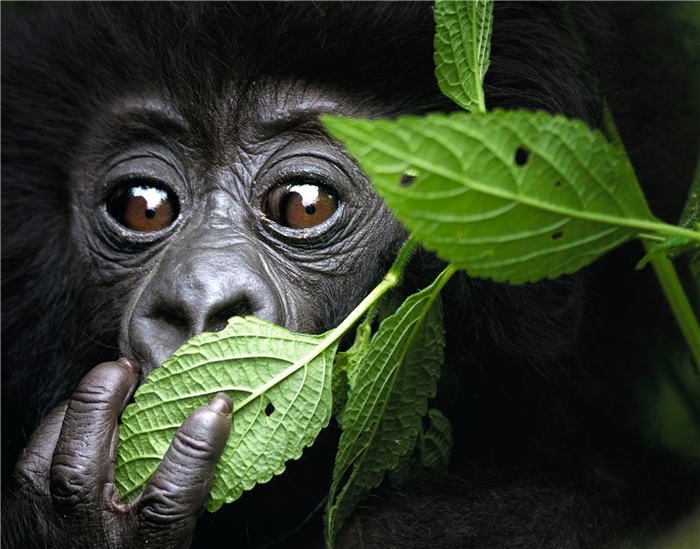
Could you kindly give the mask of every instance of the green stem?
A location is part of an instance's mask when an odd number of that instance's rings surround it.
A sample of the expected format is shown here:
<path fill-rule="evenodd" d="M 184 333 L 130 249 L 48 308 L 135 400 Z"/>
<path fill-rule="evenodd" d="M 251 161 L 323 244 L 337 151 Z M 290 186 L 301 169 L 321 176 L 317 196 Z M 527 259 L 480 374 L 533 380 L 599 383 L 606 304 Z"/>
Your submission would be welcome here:
<path fill-rule="evenodd" d="M 644 233 L 638 233 L 637 238 L 644 240 L 645 240 L 656 243 L 663 243 L 667 241 L 667 239 L 663 237 L 654 234 Z"/>
<path fill-rule="evenodd" d="M 658 254 L 651 259 L 652 266 L 674 314 L 685 339 L 698 366 L 700 366 L 700 326 L 695 316 L 672 263 L 664 254 Z M 645 244 L 647 252 L 651 246 Z"/>
<path fill-rule="evenodd" d="M 418 245 L 420 241 L 410 238 L 404 245 L 398 255 L 394 263 L 381 282 L 346 318 L 342 323 L 328 334 L 334 337 L 333 342 L 341 336 L 387 291 L 395 286 L 401 281 L 405 267 L 412 254 Z"/>
<path fill-rule="evenodd" d="M 481 113 L 486 113 L 485 97 L 483 88 L 484 74 L 477 70 L 475 75 L 478 107 Z M 476 28 L 477 14 L 479 7 L 476 2 L 471 2 L 471 8 L 472 12 L 470 17 L 472 22 L 472 36 L 473 44 L 477 44 L 481 41 Z M 479 48 L 473 46 L 473 67 L 480 67 L 479 60 Z"/>
<path fill-rule="evenodd" d="M 661 222 L 652 222 L 646 223 L 638 222 L 633 224 L 631 222 L 630 226 L 654 230 L 659 233 L 662 234 L 687 237 L 691 240 L 700 241 L 700 232 Z"/>

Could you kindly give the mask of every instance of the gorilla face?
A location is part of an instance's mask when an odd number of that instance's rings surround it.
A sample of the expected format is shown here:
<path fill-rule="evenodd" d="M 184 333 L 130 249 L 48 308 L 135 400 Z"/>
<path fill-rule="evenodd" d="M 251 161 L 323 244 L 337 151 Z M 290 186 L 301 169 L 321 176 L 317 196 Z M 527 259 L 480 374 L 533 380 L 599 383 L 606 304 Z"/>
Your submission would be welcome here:
<path fill-rule="evenodd" d="M 3 547 L 108 548 L 174 547 L 261 546 L 278 539 L 287 547 L 325 547 L 321 521 L 287 539 L 327 494 L 334 451 L 332 428 L 282 473 L 211 515 L 199 513 L 232 420 L 229 403 L 216 399 L 194 412 L 178 431 L 165 467 L 149 481 L 145 496 L 123 506 L 113 486 L 118 420 L 137 385 L 195 333 L 220 330 L 231 315 L 253 315 L 300 332 L 320 333 L 338 324 L 381 279 L 407 236 L 345 150 L 322 130 L 319 114 L 389 118 L 455 110 L 457 105 L 440 93 L 434 74 L 433 43 L 435 28 L 432 2 L 98 2 L 44 4 L 25 18 L 2 17 L 2 231 Z M 654 454 L 635 441 L 627 444 L 626 413 L 637 404 L 633 387 L 648 347 L 630 338 L 630 318 L 654 332 L 665 321 L 639 309 L 654 292 L 631 290 L 626 276 L 604 281 L 604 294 L 596 271 L 532 285 L 512 286 L 458 275 L 445 288 L 446 364 L 460 379 L 448 412 L 455 434 L 453 461 L 447 477 L 425 476 L 397 490 L 383 490 L 366 500 L 344 526 L 337 547 L 470 547 L 639 545 L 697 505 L 698 467 Z M 610 22 L 600 5 L 571 7 L 593 57 L 580 47 L 558 3 L 495 3 L 490 67 L 485 82 L 488 108 L 543 110 L 584 120 L 592 127 L 602 128 L 604 108 L 594 79 L 617 74 L 616 51 L 601 43 Z M 406 291 L 426 286 L 442 268 L 435 256 L 417 253 L 406 273 Z M 678 159 L 649 145 L 648 111 L 622 135 L 637 135 L 638 157 Z M 655 169 L 650 178 L 666 196 L 684 178 Z M 658 89 L 645 100 L 656 108 L 670 104 Z M 670 144 L 686 139 L 675 118 Z M 674 83 L 681 80 L 651 64 L 650 71 Z"/>
<path fill-rule="evenodd" d="M 330 328 L 382 274 L 383 267 L 401 243 L 405 233 L 372 189 L 368 180 L 341 145 L 328 137 L 317 118 L 323 113 L 350 114 L 329 94 L 291 86 L 257 90 L 254 98 L 239 99 L 236 112 L 230 109 L 231 98 L 221 97 L 220 109 L 194 121 L 181 111 L 177 101 L 134 99 L 112 108 L 89 131 L 74 174 L 73 214 L 76 232 L 90 268 L 91 284 L 99 291 L 120 293 L 128 303 L 121 314 L 120 353 L 140 360 L 142 379 L 190 338 L 203 331 L 220 331 L 231 316 L 255 316 L 299 332 L 318 333 Z"/>

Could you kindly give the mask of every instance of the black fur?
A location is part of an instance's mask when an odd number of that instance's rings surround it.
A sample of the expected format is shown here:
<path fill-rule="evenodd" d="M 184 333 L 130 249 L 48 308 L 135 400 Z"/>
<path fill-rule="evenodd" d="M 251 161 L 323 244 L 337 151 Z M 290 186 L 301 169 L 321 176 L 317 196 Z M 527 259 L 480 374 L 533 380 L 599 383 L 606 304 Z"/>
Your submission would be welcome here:
<path fill-rule="evenodd" d="M 229 124 L 246 114 L 240 110 L 268 84 L 289 81 L 318 85 L 339 95 L 358 112 L 368 109 L 381 116 L 454 110 L 455 106 L 439 92 L 434 78 L 432 5 L 424 3 L 278 3 L 140 3 L 50 4 L 16 17 L 4 13 L 2 55 L 2 275 L 3 495 L 12 494 L 11 474 L 18 454 L 45 413 L 72 393 L 81 377 L 97 363 L 117 358 L 120 315 L 130 296 L 90 283 L 105 266 L 84 263 L 74 237 L 72 175 L 82 141 L 108 107 L 135 94 L 152 94 L 174 102 L 202 136 L 216 134 L 222 96 L 231 99 Z M 399 492 L 387 489 L 369 499 L 344 530 L 340 541 L 350 547 L 612 547 L 647 540 L 663 532 L 700 501 L 698 465 L 663 453 L 642 451 L 634 433 L 636 380 L 646 371 L 636 346 L 647 336 L 638 331 L 625 347 L 610 328 L 632 320 L 622 312 L 635 297 L 622 270 L 638 281 L 646 276 L 631 273 L 635 251 L 628 248 L 583 273 L 520 288 L 461 276 L 447 287 L 448 364 L 462 381 L 458 399 L 447 402 L 457 441 L 450 477 L 422 477 Z M 485 84 L 488 107 L 540 109 L 581 119 L 594 128 L 602 128 L 602 91 L 612 98 L 613 111 L 628 101 L 611 48 L 617 48 L 613 19 L 601 8 L 576 5 L 573 11 L 589 53 L 577 46 L 560 4 L 498 4 L 495 9 L 491 66 Z M 325 287 L 316 326 L 319 332 L 339 322 L 383 274 L 368 268 L 348 288 Z M 25 514 L 11 505 L 3 508 L 3 524 L 12 526 L 4 541 L 15 547 L 30 546 L 32 533 L 18 526 Z M 240 517 L 227 531 L 256 543 L 268 532 L 270 517 Z M 625 105 L 623 136 L 630 135 L 633 156 L 645 159 L 652 144 L 639 142 L 635 106 Z M 415 257 L 406 290 L 425 284 L 440 266 L 430 254 Z M 318 544 L 322 529 L 313 521 L 288 542 L 290 547 Z M 204 516 L 197 540 L 205 547 L 228 519 Z M 392 241 L 380 263 L 389 264 L 397 243 Z M 653 165 L 655 186 L 664 169 Z M 684 133 L 697 143 L 697 127 Z M 674 179 L 690 176 L 675 170 Z"/>

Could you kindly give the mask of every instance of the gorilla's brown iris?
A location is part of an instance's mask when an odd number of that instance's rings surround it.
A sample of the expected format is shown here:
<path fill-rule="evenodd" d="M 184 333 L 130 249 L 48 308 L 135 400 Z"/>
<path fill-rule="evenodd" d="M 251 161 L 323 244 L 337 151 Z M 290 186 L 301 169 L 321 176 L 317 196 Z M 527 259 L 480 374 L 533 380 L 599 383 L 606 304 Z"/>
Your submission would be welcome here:
<path fill-rule="evenodd" d="M 121 224 L 127 228 L 139 232 L 152 232 L 164 229 L 174 221 L 178 213 L 178 203 L 176 198 L 172 193 L 157 187 L 144 185 L 127 187 L 117 192 L 108 200 L 107 205 L 108 212 Z"/>
<path fill-rule="evenodd" d="M 337 209 L 339 204 L 338 200 L 330 191 L 323 187 L 315 184 L 305 183 L 285 185 L 275 188 L 270 194 L 264 206 L 265 212 L 271 219 L 280 224 L 293 229 L 301 229 L 310 228 L 321 224 L 333 216 Z"/>

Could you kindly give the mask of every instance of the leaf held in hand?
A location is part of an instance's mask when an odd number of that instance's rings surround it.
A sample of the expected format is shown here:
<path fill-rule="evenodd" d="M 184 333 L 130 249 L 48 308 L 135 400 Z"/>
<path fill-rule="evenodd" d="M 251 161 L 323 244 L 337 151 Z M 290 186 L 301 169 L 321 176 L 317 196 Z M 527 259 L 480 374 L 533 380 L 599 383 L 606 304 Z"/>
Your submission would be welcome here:
<path fill-rule="evenodd" d="M 241 496 L 242 492 L 283 472 L 287 461 L 300 458 L 304 447 L 310 445 L 330 418 L 332 364 L 337 343 L 329 344 L 325 335 L 314 336 L 294 333 L 259 319 L 234 317 L 222 332 L 199 334 L 150 375 L 147 383 L 137 390 L 134 403 L 128 406 L 122 417 L 119 451 L 115 466 L 117 484 L 123 498 L 130 500 L 139 493 L 162 459 L 176 430 L 191 412 L 221 391 L 228 393 L 234 402 L 232 430 L 216 470 L 216 476 L 205 507 L 211 512 Z"/>

